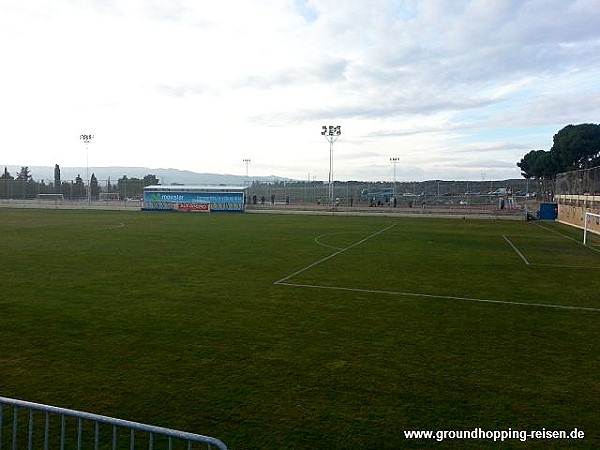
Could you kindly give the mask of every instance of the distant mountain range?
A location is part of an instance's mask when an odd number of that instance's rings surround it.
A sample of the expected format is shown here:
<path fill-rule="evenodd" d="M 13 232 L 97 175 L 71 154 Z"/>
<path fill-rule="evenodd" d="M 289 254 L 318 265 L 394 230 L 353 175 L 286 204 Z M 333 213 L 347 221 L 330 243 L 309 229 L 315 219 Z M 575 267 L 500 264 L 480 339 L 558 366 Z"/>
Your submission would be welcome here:
<path fill-rule="evenodd" d="M 110 179 L 113 183 L 125 176 L 130 179 L 135 178 L 141 179 L 147 174 L 155 175 L 163 185 L 177 184 L 194 185 L 242 185 L 248 180 L 245 176 L 226 174 L 198 173 L 187 170 L 139 167 L 89 167 L 89 175 L 94 174 L 99 181 Z M 54 167 L 42 166 L 29 166 L 30 173 L 33 179 L 37 181 L 45 180 L 54 181 Z M 61 167 L 61 180 L 74 180 L 78 175 L 86 179 L 87 167 Z M 292 179 L 273 176 L 252 176 L 251 179 L 255 181 L 266 182 L 293 181 Z M 13 178 L 17 176 L 22 167 L 6 166 Z M 2 173 L 5 167 L 0 167 Z"/>
<path fill-rule="evenodd" d="M 162 185 L 176 184 L 213 186 L 217 185 L 240 186 L 245 185 L 248 181 L 246 177 L 242 175 L 203 173 L 199 173 L 185 170 L 157 168 L 112 166 L 114 167 L 89 167 L 89 175 L 94 174 L 100 183 L 109 179 L 114 183 L 125 176 L 129 179 L 134 178 L 142 179 L 146 174 L 156 175 Z M 492 190 L 492 182 L 496 188 L 498 183 L 503 187 L 510 186 L 516 189 L 525 189 L 528 182 L 524 179 L 518 179 L 490 181 L 444 181 L 430 180 L 418 182 L 397 182 L 398 186 L 410 184 L 413 189 L 428 190 L 441 188 L 443 190 L 445 184 L 466 183 L 465 191 L 476 191 L 485 192 Z M 54 167 L 44 166 L 28 166 L 33 180 L 39 181 L 54 182 Z M 60 167 L 61 173 L 61 180 L 66 181 L 75 180 L 78 175 L 85 180 L 88 168 L 84 167 Z M 298 180 L 270 175 L 272 176 L 252 176 L 250 180 L 265 183 L 272 183 L 284 181 L 293 182 Z M 6 165 L 7 169 L 13 177 L 17 176 L 22 167 Z M 4 172 L 4 166 L 0 166 L 0 173 Z M 366 182 L 359 182 L 369 185 L 374 183 Z"/>

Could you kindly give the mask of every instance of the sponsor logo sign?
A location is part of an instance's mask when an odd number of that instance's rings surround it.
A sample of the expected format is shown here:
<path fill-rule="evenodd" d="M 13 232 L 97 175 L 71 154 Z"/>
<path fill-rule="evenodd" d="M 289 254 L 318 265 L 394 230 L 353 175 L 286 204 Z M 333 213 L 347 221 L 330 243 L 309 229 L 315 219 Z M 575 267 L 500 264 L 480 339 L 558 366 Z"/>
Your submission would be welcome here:
<path fill-rule="evenodd" d="M 210 205 L 206 203 L 180 203 L 177 208 L 178 210 L 183 211 L 204 212 L 209 212 L 210 210 Z"/>

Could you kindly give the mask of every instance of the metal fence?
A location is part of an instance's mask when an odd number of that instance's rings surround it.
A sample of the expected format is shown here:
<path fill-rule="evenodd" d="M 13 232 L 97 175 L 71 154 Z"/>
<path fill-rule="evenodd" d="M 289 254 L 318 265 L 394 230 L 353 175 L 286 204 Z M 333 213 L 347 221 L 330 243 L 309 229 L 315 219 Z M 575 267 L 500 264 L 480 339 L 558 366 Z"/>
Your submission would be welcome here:
<path fill-rule="evenodd" d="M 0 450 L 32 449 L 37 448 L 58 450 L 91 448 L 95 450 L 106 449 L 126 449 L 133 450 L 142 448 L 175 450 L 180 449 L 216 449 L 227 450 L 226 445 L 216 438 L 123 420 L 95 414 L 8 398 L 0 397 Z"/>
<path fill-rule="evenodd" d="M 515 198 L 519 198 L 522 204 L 526 198 L 536 198 L 536 185 L 524 180 L 484 181 L 450 181 L 436 180 L 417 182 L 371 182 L 345 181 L 335 182 L 333 189 L 335 206 L 350 207 L 368 207 L 389 206 L 401 208 L 426 207 L 475 207 L 493 209 L 498 208 L 500 196 L 510 188 Z M 328 183 L 316 182 L 292 182 L 262 183 L 254 182 L 247 188 L 247 203 L 259 205 L 328 205 L 330 201 L 330 193 Z"/>
<path fill-rule="evenodd" d="M 513 192 L 516 203 L 521 205 L 527 199 L 541 199 L 540 186 L 525 179 L 496 181 L 455 181 L 433 180 L 418 182 L 379 182 L 335 181 L 333 191 L 335 204 L 331 205 L 329 184 L 321 181 L 283 181 L 270 183 L 254 181 L 246 184 L 246 200 L 248 204 L 267 207 L 275 205 L 310 206 L 370 207 L 427 208 L 459 208 L 472 207 L 491 210 L 499 208 L 499 197 L 509 189 Z M 31 181 L 0 179 L 0 203 L 18 201 L 45 206 L 79 207 L 86 206 L 137 207 L 136 202 L 141 202 L 146 181 L 141 179 L 97 180 L 89 185 L 85 180 L 63 180 L 59 183 L 49 180 Z"/>
<path fill-rule="evenodd" d="M 557 175 L 556 182 L 556 186 L 555 190 L 557 195 L 577 195 L 600 196 L 600 166 L 592 168 L 565 172 Z"/>
<path fill-rule="evenodd" d="M 82 179 L 56 181 L 50 180 L 36 180 L 4 179 L 0 178 L 0 199 L 33 199 L 42 196 L 58 195 L 67 200 L 76 200 L 85 199 L 96 200 L 119 199 L 133 199 L 140 200 L 143 195 L 143 189 L 148 184 L 145 180 L 135 179 L 121 179 L 113 182 L 109 180 L 93 180 L 89 183 Z"/>

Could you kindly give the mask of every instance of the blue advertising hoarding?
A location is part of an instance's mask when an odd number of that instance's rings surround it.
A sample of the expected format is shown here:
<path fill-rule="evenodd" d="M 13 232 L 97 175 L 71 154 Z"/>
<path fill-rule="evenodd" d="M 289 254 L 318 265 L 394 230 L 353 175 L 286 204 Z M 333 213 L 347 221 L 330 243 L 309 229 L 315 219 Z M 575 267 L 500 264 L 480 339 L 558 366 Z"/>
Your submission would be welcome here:
<path fill-rule="evenodd" d="M 163 211 L 167 210 L 190 211 L 244 211 L 245 205 L 245 196 L 243 188 L 234 188 L 218 187 L 214 188 L 206 187 L 174 186 L 150 186 L 144 189 L 143 210 L 158 210 Z"/>

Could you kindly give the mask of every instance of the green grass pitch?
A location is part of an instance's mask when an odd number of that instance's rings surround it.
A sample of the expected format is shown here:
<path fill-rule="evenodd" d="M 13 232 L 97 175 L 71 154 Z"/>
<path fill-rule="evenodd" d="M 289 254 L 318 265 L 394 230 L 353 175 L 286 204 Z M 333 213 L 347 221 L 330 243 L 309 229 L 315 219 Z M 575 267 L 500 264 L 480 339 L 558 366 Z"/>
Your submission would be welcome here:
<path fill-rule="evenodd" d="M 224 441 L 232 449 L 552 448 L 596 448 L 600 446 L 600 369 L 600 238 L 593 236 L 590 247 L 581 246 L 582 231 L 556 223 L 392 218 L 237 214 L 188 214 L 0 209 L 0 395 L 71 408 L 213 436 Z M 504 447 L 489 441 L 407 441 L 403 430 L 474 430 L 493 430 L 585 430 L 583 441 L 544 440 L 504 443 Z"/>

